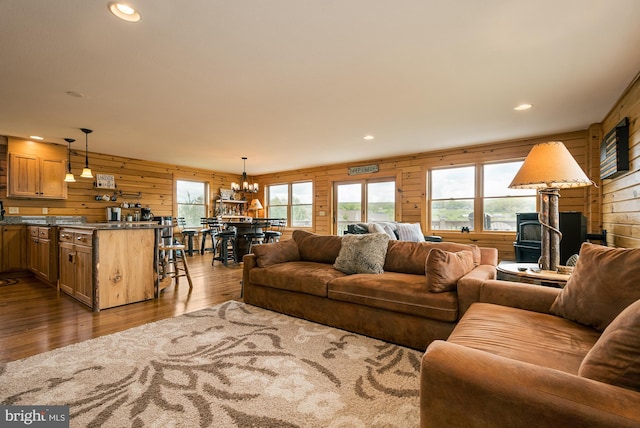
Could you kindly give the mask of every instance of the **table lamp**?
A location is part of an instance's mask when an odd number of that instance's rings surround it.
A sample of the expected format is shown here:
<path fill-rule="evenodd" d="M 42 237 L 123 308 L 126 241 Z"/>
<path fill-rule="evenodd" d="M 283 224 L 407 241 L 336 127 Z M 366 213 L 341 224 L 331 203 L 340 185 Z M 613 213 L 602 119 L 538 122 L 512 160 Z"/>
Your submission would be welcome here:
<path fill-rule="evenodd" d="M 252 199 L 250 204 L 249 209 L 251 211 L 256 211 L 255 217 L 258 217 L 259 215 L 259 210 L 263 209 L 263 207 L 259 199 Z"/>
<path fill-rule="evenodd" d="M 508 188 L 537 189 L 540 196 L 540 211 L 538 215 L 541 226 L 541 250 L 540 267 L 544 270 L 556 271 L 560 261 L 560 242 L 562 235 L 559 229 L 559 210 L 558 205 L 559 189 L 589 186 L 593 183 L 585 174 L 561 141 L 554 141 L 537 144 L 533 147 L 527 156 L 522 166 L 510 184 Z"/>

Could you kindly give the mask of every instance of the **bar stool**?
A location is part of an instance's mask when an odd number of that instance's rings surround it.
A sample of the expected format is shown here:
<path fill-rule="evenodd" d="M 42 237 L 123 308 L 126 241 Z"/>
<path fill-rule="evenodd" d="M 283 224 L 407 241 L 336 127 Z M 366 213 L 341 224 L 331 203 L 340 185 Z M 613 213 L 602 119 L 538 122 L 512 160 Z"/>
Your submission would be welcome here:
<path fill-rule="evenodd" d="M 275 242 L 279 242 L 283 232 L 286 225 L 286 219 L 270 219 L 270 225 L 269 229 L 264 232 L 265 236 L 264 243 Z"/>
<path fill-rule="evenodd" d="M 185 245 L 185 238 L 187 241 L 187 252 L 189 256 L 193 256 L 193 245 L 194 237 L 197 236 L 197 229 L 186 229 L 186 221 L 184 217 L 178 217 L 177 220 L 177 224 L 179 228 L 180 232 L 182 236 L 182 244 Z"/>
<path fill-rule="evenodd" d="M 219 253 L 216 257 L 215 251 L 212 260 L 212 266 L 216 259 L 223 262 L 224 266 L 228 266 L 229 254 L 229 250 L 231 250 L 233 262 L 237 263 L 237 231 L 235 227 L 231 227 L 217 233 L 216 238 L 216 245 L 219 249 Z"/>
<path fill-rule="evenodd" d="M 158 257 L 159 263 L 158 270 L 158 274 L 161 280 L 169 277 L 175 280 L 175 285 L 178 286 L 180 277 L 186 277 L 189 284 L 189 289 L 192 290 L 193 285 L 185 255 L 185 245 L 179 244 L 174 244 L 170 245 L 160 244 L 158 248 L 159 253 Z M 160 294 L 161 289 L 159 289 L 156 295 L 156 297 Z"/>
<path fill-rule="evenodd" d="M 246 241 L 247 245 L 247 254 L 252 253 L 252 246 L 255 245 L 261 244 L 264 242 L 265 234 L 264 232 L 250 232 L 240 235 Z"/>
<path fill-rule="evenodd" d="M 215 237 L 213 236 L 215 232 L 214 227 L 215 226 L 214 219 L 206 218 L 201 218 L 201 223 L 202 227 L 200 231 L 201 239 L 201 243 L 200 254 L 203 255 L 207 251 L 213 251 L 215 254 Z M 206 247 L 207 236 L 211 239 L 211 247 Z"/>

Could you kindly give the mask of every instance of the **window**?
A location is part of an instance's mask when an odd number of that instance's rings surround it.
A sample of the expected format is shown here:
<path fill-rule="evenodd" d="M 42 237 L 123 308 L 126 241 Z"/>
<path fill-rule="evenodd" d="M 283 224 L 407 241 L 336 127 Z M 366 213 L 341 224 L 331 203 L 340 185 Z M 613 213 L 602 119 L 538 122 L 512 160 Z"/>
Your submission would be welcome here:
<path fill-rule="evenodd" d="M 287 219 L 288 203 L 288 184 L 280 184 L 278 185 L 273 185 L 267 186 L 267 198 L 268 202 L 267 211 L 269 218 L 283 218 Z"/>
<path fill-rule="evenodd" d="M 338 235 L 343 235 L 349 225 L 364 222 L 372 222 L 395 221 L 395 180 L 389 181 L 365 181 L 355 181 L 344 183 L 335 183 L 335 190 L 334 211 L 336 214 L 336 230 Z"/>
<path fill-rule="evenodd" d="M 268 185 L 266 189 L 268 205 L 267 208 L 267 216 L 270 218 L 284 218 L 288 220 L 287 224 L 292 227 L 311 227 L 313 215 L 313 186 L 312 181 L 287 184 Z"/>
<path fill-rule="evenodd" d="M 176 180 L 177 217 L 184 217 L 186 222 L 186 227 L 199 227 L 201 224 L 201 218 L 207 217 L 207 183 L 194 181 Z"/>
<path fill-rule="evenodd" d="M 473 226 L 475 186 L 475 166 L 440 169 L 431 170 L 431 229 L 436 230 L 460 230 L 464 227 L 473 230 Z"/>
<path fill-rule="evenodd" d="M 301 183 L 293 183 L 291 186 L 292 201 L 291 208 L 291 227 L 311 227 L 312 225 L 313 189 L 312 182 L 303 182 Z"/>
<path fill-rule="evenodd" d="M 516 231 L 516 213 L 536 212 L 536 189 L 511 189 L 507 187 L 522 165 L 523 161 L 483 165 L 483 172 L 483 208 L 485 221 L 484 230 L 511 231 Z"/>
<path fill-rule="evenodd" d="M 523 161 L 516 161 L 449 168 L 435 169 L 430 171 L 431 219 L 431 230 L 471 230 L 475 229 L 474 218 L 477 211 L 482 213 L 481 230 L 486 231 L 514 231 L 516 227 L 516 214 L 523 212 L 536 212 L 536 191 L 532 189 L 508 189 L 509 184 L 523 163 Z M 481 177 L 482 186 L 477 181 L 477 177 Z"/>

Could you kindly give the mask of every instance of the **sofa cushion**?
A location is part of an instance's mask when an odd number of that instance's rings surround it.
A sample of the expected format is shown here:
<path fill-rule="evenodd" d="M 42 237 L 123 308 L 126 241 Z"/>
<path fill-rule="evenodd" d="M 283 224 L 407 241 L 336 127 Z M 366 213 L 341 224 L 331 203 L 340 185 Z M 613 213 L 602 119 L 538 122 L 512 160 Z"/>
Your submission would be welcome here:
<path fill-rule="evenodd" d="M 449 252 L 436 248 L 432 248 L 428 255 L 426 263 L 426 269 L 427 289 L 431 292 L 442 292 L 455 290 L 459 279 L 474 269 L 473 255 L 472 251 Z"/>
<path fill-rule="evenodd" d="M 640 392 L 640 299 L 622 311 L 609 325 L 582 362 L 578 375 Z"/>
<path fill-rule="evenodd" d="M 588 325 L 592 326 L 602 331 L 628 306 L 640 298 L 640 285 L 638 278 L 640 263 L 640 248 L 629 249 L 606 247 L 588 243 L 582 243 L 577 263 L 565 287 L 555 300 L 550 310 L 554 314 Z"/>
<path fill-rule="evenodd" d="M 342 243 L 340 251 L 334 263 L 334 268 L 347 274 L 364 273 L 377 274 L 382 273 L 389 239 L 388 235 L 384 233 L 372 233 L 360 235 L 345 235 L 342 239 Z"/>
<path fill-rule="evenodd" d="M 474 303 L 461 319 L 447 341 L 504 357 L 541 366 L 559 370 L 577 375 L 581 362 L 601 335 L 597 330 L 553 315 L 523 310 L 511 307 L 485 303 Z"/>
<path fill-rule="evenodd" d="M 252 251 L 256 256 L 256 262 L 259 267 L 266 267 L 274 264 L 301 260 L 296 240 L 290 239 L 273 243 L 257 245 L 252 246 Z"/>
<path fill-rule="evenodd" d="M 425 240 L 423 232 L 419 223 L 398 223 L 396 230 L 398 235 L 398 239 L 403 241 L 420 242 L 424 242 Z"/>
<path fill-rule="evenodd" d="M 410 242 L 397 240 L 399 241 L 389 241 L 384 267 L 384 271 L 388 271 L 421 275 L 425 275 L 426 261 L 429 253 L 432 248 L 438 248 L 445 251 L 454 252 L 468 250 L 472 251 L 475 265 L 479 264 L 481 257 L 480 249 L 475 245 L 471 245 L 448 242 Z"/>
<path fill-rule="evenodd" d="M 457 321 L 458 305 L 456 292 L 432 293 L 426 291 L 425 280 L 424 276 L 391 272 L 385 272 L 379 275 L 365 274 L 357 274 L 334 279 L 329 282 L 328 295 L 330 299 L 339 300 L 423 317 L 435 320 L 453 322 Z"/>
<path fill-rule="evenodd" d="M 327 284 L 333 279 L 345 276 L 345 274 L 336 270 L 329 264 L 301 261 L 294 262 L 274 264 L 264 268 L 253 268 L 249 273 L 249 280 L 251 283 L 270 287 L 280 289 L 299 292 L 323 297 L 327 297 Z"/>
<path fill-rule="evenodd" d="M 341 246 L 341 237 L 330 235 L 318 235 L 302 230 L 294 230 L 292 236 L 298 246 L 301 260 L 320 263 L 326 263 L 333 264 L 339 253 Z"/>

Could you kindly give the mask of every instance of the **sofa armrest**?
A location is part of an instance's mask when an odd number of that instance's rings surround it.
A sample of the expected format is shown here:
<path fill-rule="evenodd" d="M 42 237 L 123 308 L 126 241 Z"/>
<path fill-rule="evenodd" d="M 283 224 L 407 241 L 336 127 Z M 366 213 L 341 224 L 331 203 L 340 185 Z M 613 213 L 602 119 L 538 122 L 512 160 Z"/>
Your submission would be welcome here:
<path fill-rule="evenodd" d="M 480 288 L 479 302 L 490 303 L 543 313 L 548 313 L 551 306 L 562 289 L 556 288 L 508 281 L 496 280 L 489 280 L 483 282 Z"/>
<path fill-rule="evenodd" d="M 459 319 L 473 303 L 480 301 L 480 292 L 482 284 L 486 281 L 496 279 L 496 265 L 479 265 L 470 272 L 458 280 L 457 285 Z"/>
<path fill-rule="evenodd" d="M 498 251 L 496 248 L 484 247 L 480 247 L 481 256 L 480 265 L 489 265 L 498 266 Z"/>
<path fill-rule="evenodd" d="M 564 372 L 514 360 L 448 342 L 434 341 L 428 348 L 422 360 L 420 394 L 420 424 L 422 428 L 449 426 L 505 427 L 526 426 L 562 427 L 637 427 L 640 423 L 640 393 L 584 378 Z"/>
<path fill-rule="evenodd" d="M 242 283 L 243 285 L 241 294 L 244 295 L 244 285 L 249 283 L 249 273 L 253 268 L 258 267 L 257 262 L 257 257 L 254 253 L 250 253 L 243 256 L 243 276 Z"/>

